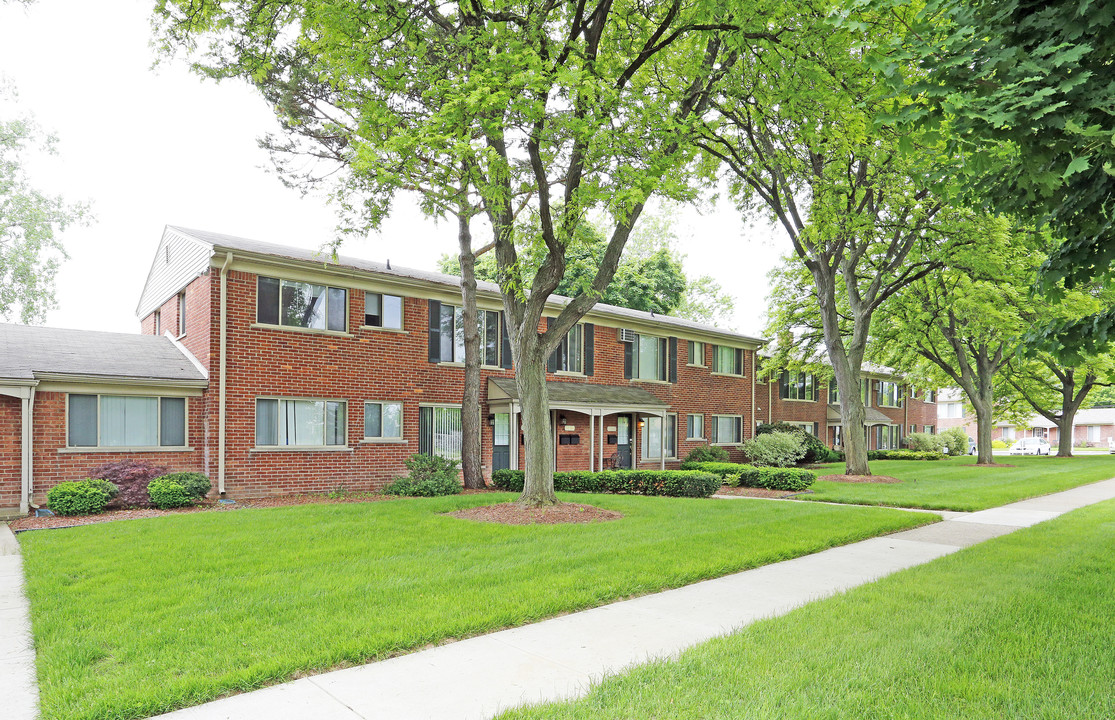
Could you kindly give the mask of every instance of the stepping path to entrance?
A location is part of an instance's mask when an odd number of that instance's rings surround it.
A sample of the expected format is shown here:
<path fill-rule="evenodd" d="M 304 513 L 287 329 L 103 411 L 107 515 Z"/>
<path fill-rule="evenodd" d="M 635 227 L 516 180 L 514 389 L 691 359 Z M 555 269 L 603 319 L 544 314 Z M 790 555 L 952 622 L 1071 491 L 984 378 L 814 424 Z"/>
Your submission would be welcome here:
<path fill-rule="evenodd" d="M 652 659 L 673 656 L 690 646 L 730 632 L 755 620 L 780 615 L 804 604 L 955 552 L 959 549 L 1045 521 L 1069 511 L 1115 497 L 1115 479 L 975 513 L 942 512 L 942 522 L 687 586 L 450 644 L 359 667 L 335 671 L 223 699 L 158 717 L 169 720 L 396 720 L 425 719 L 484 720 L 516 705 L 581 696 L 603 677 Z M 5 717 L 21 720 L 34 715 L 11 714 L 5 702 Z M 6 680 L 0 678 L 0 696 L 7 698 Z M 738 499 L 742 502 L 769 502 L 761 499 Z"/>
<path fill-rule="evenodd" d="M 0 704 L 4 717 L 14 720 L 30 720 L 38 715 L 38 694 L 36 681 L 35 658 L 30 625 L 28 604 L 23 590 L 24 578 L 19 547 L 14 535 L 6 523 L 0 523 Z"/>

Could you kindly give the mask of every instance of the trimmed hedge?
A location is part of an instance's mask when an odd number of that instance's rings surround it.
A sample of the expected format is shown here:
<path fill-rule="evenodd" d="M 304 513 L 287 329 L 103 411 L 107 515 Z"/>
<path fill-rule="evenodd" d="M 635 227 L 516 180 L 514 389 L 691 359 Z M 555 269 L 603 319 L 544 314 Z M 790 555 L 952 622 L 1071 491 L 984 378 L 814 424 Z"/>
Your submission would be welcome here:
<path fill-rule="evenodd" d="M 943 459 L 946 456 L 940 452 L 932 451 L 921 451 L 897 449 L 898 450 L 876 450 L 868 452 L 868 459 L 872 461 L 875 460 L 909 460 L 932 461 Z"/>
<path fill-rule="evenodd" d="M 788 432 L 801 436 L 805 449 L 805 454 L 802 462 L 808 464 L 828 462 L 832 461 L 833 451 L 821 440 L 816 436 L 801 427 L 780 421 L 772 423 L 760 423 L 756 429 L 756 436 L 774 432 Z"/>
<path fill-rule="evenodd" d="M 159 509 L 170 509 L 189 506 L 193 504 L 195 499 L 191 493 L 182 483 L 170 476 L 162 476 L 152 480 L 148 485 L 147 491 L 152 504 Z"/>
<path fill-rule="evenodd" d="M 728 450 L 724 447 L 708 445 L 694 447 L 688 454 L 685 459 L 686 462 L 728 462 L 730 458 Z"/>
<path fill-rule="evenodd" d="M 203 473 L 197 472 L 173 472 L 161 476 L 156 479 L 165 480 L 171 480 L 181 485 L 193 499 L 198 500 L 205 498 L 212 488 L 211 482 L 208 476 Z"/>
<path fill-rule="evenodd" d="M 62 482 L 52 488 L 47 495 L 49 508 L 56 514 L 66 516 L 102 513 L 110 498 L 116 494 L 117 488 L 107 481 L 96 479 L 85 479 L 78 481 L 70 481 Z"/>
<path fill-rule="evenodd" d="M 554 474 L 554 488 L 557 492 L 636 494 L 652 496 L 690 497 L 709 497 L 721 486 L 720 478 L 706 471 L 680 470 L 619 470 L 558 472 Z M 492 482 L 497 489 L 521 493 L 524 483 L 524 470 L 498 470 L 492 473 Z"/>
<path fill-rule="evenodd" d="M 816 474 L 808 470 L 797 468 L 756 467 L 749 465 L 729 463 L 682 463 L 682 469 L 698 470 L 711 473 L 721 478 L 724 483 L 736 487 L 742 486 L 776 490 L 801 491 L 811 486 L 816 478 Z"/>
<path fill-rule="evenodd" d="M 439 476 L 416 479 L 406 477 L 397 478 L 383 489 L 383 494 L 400 496 L 421 497 L 433 497 L 457 494 L 462 492 L 462 486 L 458 479 Z"/>

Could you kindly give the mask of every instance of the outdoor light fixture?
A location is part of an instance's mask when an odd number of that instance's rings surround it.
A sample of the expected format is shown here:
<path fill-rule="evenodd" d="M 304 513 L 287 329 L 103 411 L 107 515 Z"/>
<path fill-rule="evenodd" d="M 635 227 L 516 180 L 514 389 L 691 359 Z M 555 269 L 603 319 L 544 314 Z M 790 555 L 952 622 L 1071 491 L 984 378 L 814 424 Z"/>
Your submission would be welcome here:
<path fill-rule="evenodd" d="M 493 414 L 489 414 L 487 420 L 488 418 L 488 424 L 492 426 L 494 426 L 495 422 L 495 415 Z"/>
<path fill-rule="evenodd" d="M 561 414 L 558 419 L 558 424 L 563 426 L 567 424 L 567 419 L 565 415 Z"/>

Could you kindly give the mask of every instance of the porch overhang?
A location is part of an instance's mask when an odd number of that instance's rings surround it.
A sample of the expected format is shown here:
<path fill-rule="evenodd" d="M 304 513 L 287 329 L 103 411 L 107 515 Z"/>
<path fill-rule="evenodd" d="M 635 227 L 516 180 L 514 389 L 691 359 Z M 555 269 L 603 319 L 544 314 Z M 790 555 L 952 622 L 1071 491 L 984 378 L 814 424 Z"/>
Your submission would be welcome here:
<path fill-rule="evenodd" d="M 894 421 L 876 409 L 868 407 L 865 410 L 864 426 L 887 425 L 896 424 Z M 827 414 L 827 424 L 830 426 L 840 425 L 842 421 L 840 411 L 841 406 L 838 404 L 829 404 Z"/>
<path fill-rule="evenodd" d="M 663 415 L 670 406 L 645 389 L 637 387 L 575 382 L 547 381 L 546 388 L 550 409 L 601 415 L 632 412 Z M 519 394 L 513 378 L 488 378 L 488 405 L 503 405 L 518 406 Z"/>

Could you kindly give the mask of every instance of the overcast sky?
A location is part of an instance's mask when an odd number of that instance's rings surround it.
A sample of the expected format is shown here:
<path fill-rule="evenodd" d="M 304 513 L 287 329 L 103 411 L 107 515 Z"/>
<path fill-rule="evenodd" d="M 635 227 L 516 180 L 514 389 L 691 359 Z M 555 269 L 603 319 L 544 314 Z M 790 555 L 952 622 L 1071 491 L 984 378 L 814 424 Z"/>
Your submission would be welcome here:
<path fill-rule="evenodd" d="M 59 136 L 59 157 L 33 163 L 33 179 L 39 188 L 91 203 L 97 221 L 89 227 L 69 229 L 62 238 L 70 256 L 57 277 L 58 308 L 48 315 L 48 326 L 138 332 L 135 308 L 164 225 L 173 224 L 313 249 L 331 240 L 336 221 L 333 210 L 323 201 L 285 188 L 269 170 L 269 159 L 255 141 L 278 126 L 264 102 L 246 84 L 209 82 L 190 73 L 181 61 L 151 67 L 156 56 L 150 46 L 150 0 L 40 0 L 29 8 L 0 2 L 0 73 L 19 90 L 19 109 L 33 113 L 40 125 Z M 676 229 L 690 275 L 710 274 L 736 298 L 735 329 L 752 335 L 761 332 L 767 287 L 766 274 L 789 247 L 785 235 L 764 223 L 750 224 L 728 205 L 683 210 Z M 433 269 L 440 255 L 456 250 L 455 224 L 424 219 L 412 198 L 401 198 L 381 231 L 363 241 L 345 243 L 341 253 L 416 268 Z M 2 117 L 12 116 L 13 107 L 0 108 Z"/>

